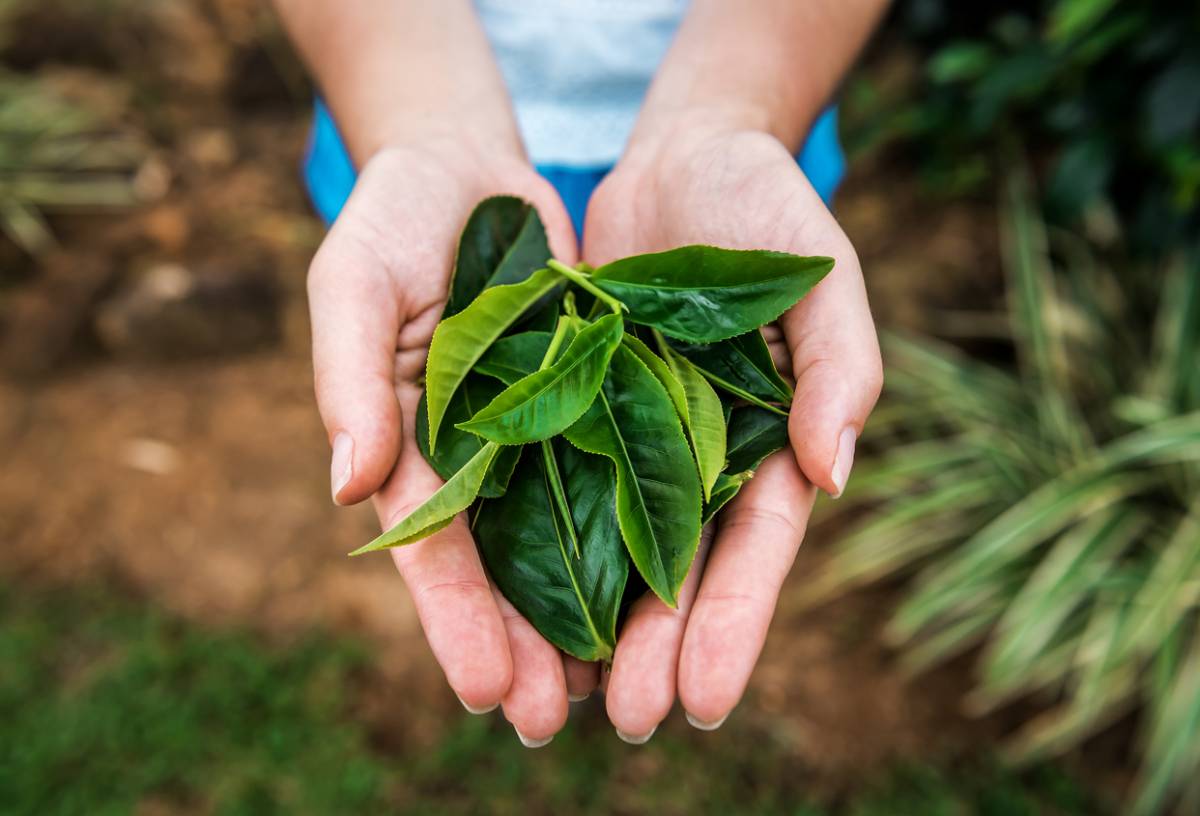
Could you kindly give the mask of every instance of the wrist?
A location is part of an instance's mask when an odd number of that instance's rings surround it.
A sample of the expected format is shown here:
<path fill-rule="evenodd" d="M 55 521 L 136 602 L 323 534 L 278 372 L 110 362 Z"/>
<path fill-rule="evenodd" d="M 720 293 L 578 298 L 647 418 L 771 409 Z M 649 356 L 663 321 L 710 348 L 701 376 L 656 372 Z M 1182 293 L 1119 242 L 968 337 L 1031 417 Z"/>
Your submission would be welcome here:
<path fill-rule="evenodd" d="M 621 170 L 643 174 L 652 171 L 668 174 L 674 173 L 677 166 L 687 164 L 692 156 L 706 152 L 736 137 L 752 134 L 781 141 L 775 133 L 767 108 L 747 103 L 734 104 L 682 107 L 669 111 L 661 111 L 645 116 L 638 122 L 618 166 Z"/>
<path fill-rule="evenodd" d="M 378 117 L 369 122 L 346 128 L 347 145 L 357 165 L 363 166 L 381 152 L 401 150 L 415 150 L 436 157 L 447 157 L 481 163 L 491 160 L 528 162 L 514 121 L 497 121 L 465 116 L 456 111 L 423 112 L 409 108 L 397 111 L 396 115 Z"/>

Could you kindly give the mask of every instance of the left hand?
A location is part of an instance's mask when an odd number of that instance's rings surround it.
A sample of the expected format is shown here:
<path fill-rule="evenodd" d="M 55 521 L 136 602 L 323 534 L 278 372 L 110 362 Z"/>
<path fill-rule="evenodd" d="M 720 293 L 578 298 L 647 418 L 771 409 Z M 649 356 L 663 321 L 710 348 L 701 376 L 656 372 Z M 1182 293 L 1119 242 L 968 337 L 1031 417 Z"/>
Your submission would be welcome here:
<path fill-rule="evenodd" d="M 582 257 L 594 267 L 619 257 L 697 243 L 834 257 L 834 270 L 803 300 L 779 319 L 785 349 L 775 348 L 797 383 L 789 421 L 791 449 L 771 456 L 718 519 L 715 540 L 706 534 L 675 611 L 650 594 L 635 603 L 622 630 L 607 683 L 606 702 L 609 717 L 624 740 L 643 743 L 670 711 L 677 691 L 691 723 L 707 731 L 719 726 L 742 697 L 761 650 L 782 584 L 802 540 L 818 487 L 837 497 L 842 492 L 853 462 L 855 443 L 883 385 L 881 359 L 858 260 L 852 245 L 782 143 L 765 133 L 694 121 L 634 145 L 594 195 L 587 216 Z"/>

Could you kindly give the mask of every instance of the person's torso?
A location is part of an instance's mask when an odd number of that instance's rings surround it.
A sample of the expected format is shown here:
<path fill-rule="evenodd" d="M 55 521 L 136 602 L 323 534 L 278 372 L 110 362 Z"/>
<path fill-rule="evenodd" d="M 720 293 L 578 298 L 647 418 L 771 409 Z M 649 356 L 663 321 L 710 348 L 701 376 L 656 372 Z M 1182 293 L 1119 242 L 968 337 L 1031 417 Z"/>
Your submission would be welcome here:
<path fill-rule="evenodd" d="M 688 0 L 474 0 L 511 95 L 518 123 L 532 161 L 542 166 L 601 167 L 610 165 L 620 156 L 650 82 L 664 56 L 688 7 Z"/>

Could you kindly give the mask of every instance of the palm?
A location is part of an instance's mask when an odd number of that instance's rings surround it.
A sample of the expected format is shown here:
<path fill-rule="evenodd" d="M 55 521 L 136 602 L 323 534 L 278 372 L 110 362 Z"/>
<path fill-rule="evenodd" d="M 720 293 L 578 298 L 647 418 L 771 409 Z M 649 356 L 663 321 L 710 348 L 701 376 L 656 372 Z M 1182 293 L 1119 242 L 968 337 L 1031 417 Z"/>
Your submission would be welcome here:
<path fill-rule="evenodd" d="M 835 361 L 821 338 L 826 327 L 840 322 L 859 331 L 868 373 L 865 391 L 873 404 L 869 367 L 878 368 L 878 354 L 852 247 L 787 150 L 775 139 L 758 132 L 690 133 L 654 155 L 644 155 L 617 169 L 598 189 L 588 212 L 583 257 L 594 266 L 631 254 L 697 243 L 835 256 L 837 267 L 825 282 L 781 319 L 786 349 L 779 342 L 773 350 L 783 370 L 800 380 L 790 423 L 794 451 L 782 451 L 764 462 L 757 475 L 718 518 L 716 536 L 706 536 L 675 611 L 649 595 L 633 607 L 618 644 L 608 687 L 607 709 L 618 730 L 630 735 L 647 735 L 667 715 L 677 692 L 694 724 L 715 728 L 740 699 L 761 649 L 779 589 L 801 541 L 815 495 L 814 481 L 830 490 L 830 465 L 840 429 L 852 419 L 831 413 L 830 404 L 843 411 L 838 385 L 827 376 Z M 779 331 L 768 332 L 768 339 L 780 339 Z M 854 376 L 853 360 L 845 373 Z"/>
<path fill-rule="evenodd" d="M 552 189 L 524 162 L 490 157 L 484 162 L 466 153 L 447 157 L 437 148 L 392 150 L 377 155 L 362 171 L 352 196 L 314 259 L 309 279 L 318 403 L 334 446 L 334 494 L 338 502 L 349 503 L 371 496 L 385 528 L 435 492 L 442 483 L 421 455 L 413 437 L 420 382 L 431 336 L 443 309 L 458 235 L 472 208 L 485 196 L 510 193 L 532 201 L 539 209 L 557 254 L 573 261 L 574 239 L 568 218 Z M 461 520 L 425 541 L 392 551 L 394 561 L 406 581 L 432 649 L 446 673 L 450 685 L 470 709 L 485 709 L 499 702 L 518 731 L 532 740 L 546 739 L 560 728 L 567 711 L 563 658 L 490 587 L 466 523 Z M 344 472 L 340 472 L 339 445 L 348 453 Z"/>

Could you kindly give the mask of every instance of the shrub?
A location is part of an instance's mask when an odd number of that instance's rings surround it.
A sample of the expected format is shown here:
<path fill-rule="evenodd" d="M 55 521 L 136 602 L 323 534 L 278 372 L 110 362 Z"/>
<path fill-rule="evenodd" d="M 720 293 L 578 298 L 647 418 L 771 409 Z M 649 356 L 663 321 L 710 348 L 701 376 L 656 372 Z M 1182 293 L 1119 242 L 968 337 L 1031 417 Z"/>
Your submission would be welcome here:
<path fill-rule="evenodd" d="M 1119 4 L 1116 0 L 1042 0 L 1038 2 L 953 3 L 948 0 L 911 0 L 898 6 L 888 29 L 895 39 L 918 49 L 924 66 L 905 94 L 883 93 L 868 82 L 850 94 L 850 107 L 869 108 L 857 138 L 910 147 L 933 186 L 954 193 L 977 188 L 1003 172 L 1003 147 L 1019 140 L 1045 165 L 1047 211 L 1053 221 L 1072 224 L 1088 213 L 1110 213 L 1109 223 L 1120 224 L 1138 252 L 1158 253 L 1178 244 L 1200 226 L 1200 71 L 1200 17 L 1194 4 L 1161 0 Z"/>
<path fill-rule="evenodd" d="M 982 713 L 1024 696 L 1047 705 L 1012 738 L 1010 753 L 1020 760 L 1063 751 L 1140 708 L 1140 776 L 1134 812 L 1154 813 L 1178 795 L 1200 804 L 1200 252 L 1191 249 L 1160 265 L 1099 257 L 1074 235 L 1046 232 L 1023 173 L 1013 173 L 1006 185 L 1002 230 L 1011 301 L 1013 361 L 983 362 L 934 340 L 890 337 L 885 342 L 890 375 L 884 401 L 868 429 L 879 456 L 859 469 L 849 495 L 851 506 L 872 509 L 841 543 L 811 591 L 818 598 L 837 588 L 899 575 L 908 579 L 888 635 L 916 669 L 973 650 L 979 676 L 967 705 Z"/>

